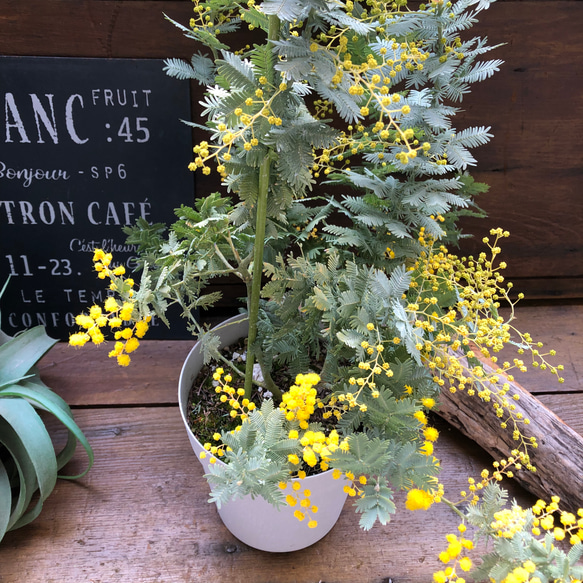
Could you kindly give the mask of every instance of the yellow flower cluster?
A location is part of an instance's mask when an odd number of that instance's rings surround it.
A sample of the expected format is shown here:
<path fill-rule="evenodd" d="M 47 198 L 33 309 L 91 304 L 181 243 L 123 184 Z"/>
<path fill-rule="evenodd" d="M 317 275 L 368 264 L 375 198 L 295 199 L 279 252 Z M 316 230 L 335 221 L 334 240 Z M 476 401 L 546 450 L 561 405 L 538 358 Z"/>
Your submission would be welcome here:
<path fill-rule="evenodd" d="M 360 344 L 366 355 L 372 358 L 369 360 L 363 359 L 358 365 L 359 370 L 363 371 L 363 376 L 351 377 L 348 382 L 350 386 L 354 388 L 354 392 L 349 392 L 332 395 L 328 402 L 324 407 L 323 417 L 327 419 L 334 415 L 337 419 L 341 418 L 343 413 L 357 407 L 362 412 L 366 412 L 367 406 L 362 400 L 362 396 L 365 390 L 374 400 L 380 396 L 376 380 L 380 374 L 390 378 L 394 376 L 389 363 L 384 359 L 385 348 L 379 332 L 373 323 L 367 323 L 367 331 L 375 334 L 375 340 L 372 344 L 365 340 Z M 425 455 L 433 455 L 434 448 L 433 443 L 440 437 L 437 429 L 427 426 L 428 421 L 424 410 L 418 410 L 413 415 L 421 426 L 420 430 L 424 440 L 421 450 Z M 432 409 L 435 405 L 435 399 L 428 397 L 422 397 L 419 402 L 427 409 Z M 414 391 L 411 386 L 405 386 L 405 394 L 410 396 Z M 401 339 L 395 338 L 391 342 L 398 344 Z"/>
<path fill-rule="evenodd" d="M 295 508 L 294 513 L 294 517 L 301 522 L 307 519 L 307 524 L 309 528 L 313 528 L 317 527 L 317 521 L 314 515 L 318 514 L 318 507 L 312 504 L 310 498 L 311 492 L 308 488 L 302 489 L 302 485 L 301 481 L 307 477 L 305 471 L 299 471 L 297 478 L 287 483 L 282 481 L 278 486 L 284 491 L 288 490 L 286 497 L 286 502 L 291 508 Z"/>
<path fill-rule="evenodd" d="M 541 579 L 536 576 L 532 577 L 531 575 L 535 573 L 536 569 L 536 565 L 533 561 L 527 560 L 519 566 L 513 569 L 502 581 L 502 583 L 542 583 Z M 572 583 L 576 583 L 573 580 Z"/>
<path fill-rule="evenodd" d="M 314 412 L 318 402 L 317 393 L 315 387 L 320 381 L 319 375 L 312 373 L 308 374 L 298 374 L 295 380 L 295 384 L 290 387 L 289 391 L 283 394 L 280 408 L 284 410 L 288 421 L 292 421 L 297 420 L 301 429 L 308 429 L 308 420 Z"/>
<path fill-rule="evenodd" d="M 424 438 L 424 442 L 421 448 L 422 453 L 428 456 L 432 456 L 434 451 L 434 442 L 438 440 L 439 434 L 438 430 L 433 427 L 425 426 L 422 431 L 422 434 Z"/>
<path fill-rule="evenodd" d="M 500 539 L 513 539 L 517 534 L 524 533 L 530 528 L 533 536 L 544 546 L 546 537 L 549 533 L 557 542 L 568 541 L 573 546 L 583 543 L 583 509 L 578 509 L 576 513 L 560 510 L 560 497 L 554 495 L 549 503 L 539 499 L 530 509 L 525 509 L 515 503 L 509 508 L 505 508 L 494 513 L 493 520 L 489 525 L 488 535 Z M 469 557 L 459 558 L 465 549 L 472 550 L 472 542 L 455 535 L 447 535 L 448 545 L 446 550 L 440 553 L 439 558 L 443 563 L 456 562 L 445 570 L 434 573 L 434 583 L 464 583 L 464 579 L 456 575 L 458 565 L 463 571 L 468 571 L 473 566 Z M 480 483 L 469 477 L 470 495 L 482 489 L 491 481 L 501 481 L 504 476 L 513 477 L 511 468 L 521 469 L 524 458 L 524 454 L 515 450 L 513 457 L 493 463 L 495 470 L 491 473 L 487 470 L 482 470 Z M 526 560 L 512 569 L 501 581 L 501 583 L 543 583 L 535 574 L 538 570 L 535 556 L 532 560 Z M 462 535 L 467 529 L 463 522 L 457 528 Z M 447 504 L 454 509 L 460 502 L 454 504 L 444 499 Z M 419 495 L 417 505 L 422 506 L 423 498 Z M 470 504 L 476 504 L 478 500 L 475 495 Z M 466 492 L 461 492 L 462 496 L 467 500 L 468 496 Z M 413 499 L 417 501 L 416 494 L 412 494 Z M 570 580 L 575 583 L 575 579 Z"/>
<path fill-rule="evenodd" d="M 216 384 L 215 392 L 220 395 L 219 399 L 221 403 L 226 403 L 230 406 L 229 416 L 234 419 L 238 418 L 243 422 L 249 417 L 249 413 L 257 408 L 255 403 L 246 398 L 244 389 L 231 386 L 233 378 L 231 374 L 225 372 L 222 367 L 217 367 L 214 371 L 212 377 Z M 206 451 L 201 452 L 200 459 L 206 459 L 208 451 L 211 455 L 209 462 L 212 464 L 216 463 L 217 458 L 223 457 L 228 448 L 223 444 L 214 445 L 207 441 L 203 446 Z M 216 431 L 213 435 L 213 440 L 217 442 L 221 442 L 221 434 Z M 236 431 L 240 430 L 240 425 L 233 430 Z"/>
<path fill-rule="evenodd" d="M 500 539 L 511 539 L 530 528 L 534 537 L 542 536 L 538 541 L 544 544 L 544 537 L 549 534 L 557 541 L 568 541 L 573 546 L 583 543 L 583 508 L 574 513 L 560 510 L 560 497 L 554 495 L 549 503 L 539 499 L 530 509 L 525 509 L 514 503 L 511 508 L 505 508 L 494 513 L 492 522 L 488 524 L 488 535 Z M 455 504 L 443 498 L 448 505 L 461 515 L 456 507 L 463 502 L 468 501 L 472 504 L 477 504 L 479 498 L 476 493 L 484 488 L 490 482 L 499 482 L 505 477 L 513 477 L 513 469 L 520 470 L 528 461 L 528 455 L 515 449 L 509 458 L 493 463 L 494 471 L 482 470 L 480 481 L 469 477 L 469 493 L 461 491 L 462 500 Z M 456 575 L 458 565 L 464 572 L 471 568 L 471 561 L 467 556 L 460 559 L 463 549 L 472 549 L 472 543 L 461 537 L 449 534 L 447 538 L 449 545 L 438 557 L 445 564 L 455 561 L 454 565 L 433 574 L 435 583 L 464 583 L 464 579 Z M 512 569 L 500 583 L 541 583 L 541 578 L 532 575 L 538 570 L 534 560 L 527 560 Z M 422 507 L 425 495 L 412 491 L 412 503 Z M 467 529 L 463 522 L 457 528 L 462 535 Z"/>
<path fill-rule="evenodd" d="M 518 505 L 514 505 L 511 509 L 503 509 L 493 515 L 495 520 L 491 523 L 491 527 L 495 532 L 497 536 L 503 538 L 512 538 L 515 534 L 523 529 L 526 523 L 526 511 Z"/>
<path fill-rule="evenodd" d="M 346 493 L 351 497 L 360 496 L 360 497 L 364 496 L 365 492 L 360 486 L 365 486 L 368 482 L 368 478 L 364 475 L 360 475 L 357 479 L 353 472 L 348 471 L 343 474 L 339 470 L 335 469 L 333 472 L 333 479 L 339 479 L 343 477 L 349 482 L 343 488 L 344 492 Z"/>
<path fill-rule="evenodd" d="M 222 444 L 218 445 L 214 445 L 209 442 L 203 443 L 204 451 L 199 454 L 200 459 L 206 459 L 209 452 L 211 455 L 208 462 L 211 464 L 215 464 L 218 458 L 223 457 L 227 448 Z M 212 438 L 216 441 L 220 441 L 221 437 L 221 433 L 215 433 Z"/>
<path fill-rule="evenodd" d="M 194 171 L 201 169 L 204 175 L 208 175 L 212 172 L 208 163 L 213 160 L 217 163 L 216 170 L 223 178 L 227 177 L 225 163 L 231 161 L 233 148 L 239 145 L 247 152 L 259 145 L 259 140 L 255 135 L 255 129 L 261 121 L 266 120 L 270 126 L 277 127 L 282 125 L 282 119 L 274 114 L 272 107 L 274 99 L 288 88 L 283 80 L 277 87 L 270 85 L 265 77 L 261 77 L 259 81 L 266 89 L 256 89 L 254 98 L 248 97 L 240 102 L 240 106 L 235 108 L 233 112 L 236 121 L 229 124 L 222 122 L 217 122 L 214 127 L 217 131 L 218 145 L 212 145 L 203 140 L 192 149 L 195 155 L 194 161 L 189 164 L 189 170 Z"/>
<path fill-rule="evenodd" d="M 244 422 L 248 417 L 249 412 L 256 409 L 255 403 L 246 398 L 244 388 L 237 389 L 230 385 L 233 379 L 231 374 L 225 374 L 223 367 L 218 367 L 213 374 L 213 380 L 218 383 L 215 389 L 216 394 L 221 394 L 219 399 L 223 403 L 228 403 L 230 410 L 230 415 L 233 419 L 238 417 Z"/>
<path fill-rule="evenodd" d="M 464 572 L 470 571 L 472 567 L 472 560 L 464 552 L 473 549 L 473 542 L 463 537 L 466 527 L 462 524 L 457 528 L 462 536 L 451 533 L 445 536 L 448 543 L 447 549 L 443 551 L 439 554 L 439 560 L 445 564 L 453 563 L 444 569 L 438 571 L 433 574 L 433 579 L 435 583 L 465 583 L 465 579 L 457 574 L 457 568 Z"/>
<path fill-rule="evenodd" d="M 515 449 L 508 458 L 493 462 L 493 472 L 486 469 L 482 470 L 479 481 L 470 476 L 468 479 L 468 491 L 463 490 L 460 494 L 462 498 L 458 503 L 467 502 L 474 505 L 479 502 L 479 497 L 478 493 L 485 488 L 488 483 L 495 482 L 500 482 L 506 477 L 510 478 L 514 477 L 514 470 L 520 470 L 524 468 L 531 470 L 534 469 L 530 462 L 529 455 L 523 451 Z"/>
<path fill-rule="evenodd" d="M 349 171 L 351 162 L 348 156 L 369 152 L 376 152 L 379 163 L 386 166 L 385 158 L 392 147 L 401 145 L 404 149 L 396 154 L 395 158 L 404 165 L 417 156 L 418 152 L 428 155 L 431 145 L 427 143 L 420 144 L 412 129 L 402 129 L 400 119 L 411 112 L 409 104 L 401 105 L 402 95 L 390 89 L 393 81 L 403 69 L 422 70 L 424 62 L 430 55 L 423 50 L 422 43 L 414 41 L 399 43 L 392 39 L 386 38 L 387 43 L 379 49 L 377 54 L 369 53 L 364 62 L 356 62 L 350 51 L 350 40 L 353 34 L 348 28 L 333 26 L 326 32 L 321 32 L 313 41 L 309 49 L 316 54 L 321 49 L 332 55 L 336 71 L 331 80 L 333 89 L 348 81 L 350 95 L 360 98 L 360 114 L 363 119 L 370 118 L 376 121 L 368 131 L 361 121 L 344 132 L 335 146 L 325 149 L 317 156 L 312 170 L 315 177 L 319 176 L 321 167 L 325 167 L 324 174 L 332 173 L 335 163 L 340 163 L 340 170 Z M 376 2 L 377 8 L 382 4 L 386 15 L 393 11 L 396 6 Z M 358 16 L 365 20 L 378 10 L 374 8 Z M 316 114 L 322 116 L 321 111 L 330 112 L 326 104 L 319 104 Z M 378 31 L 383 38 L 382 26 Z"/>
<path fill-rule="evenodd" d="M 194 15 L 190 20 L 190 27 L 205 30 L 215 35 L 220 34 L 220 25 L 229 24 L 232 18 L 236 18 L 241 15 L 239 9 L 235 9 L 228 11 L 224 8 L 220 11 L 213 11 L 210 6 L 205 3 L 198 0 L 193 0 L 193 9 Z"/>
<path fill-rule="evenodd" d="M 201 169 L 203 174 L 211 174 L 211 169 L 208 163 L 213 160 L 217 163 L 216 169 L 223 179 L 226 175 L 225 163 L 231 161 L 233 148 L 239 143 L 247 152 L 260 144 L 255 134 L 255 128 L 261 120 L 266 120 L 273 127 L 281 126 L 283 120 L 274 114 L 272 108 L 273 100 L 281 93 L 287 89 L 287 85 L 283 82 L 276 88 L 271 88 L 269 97 L 263 89 L 258 89 L 255 93 L 256 100 L 250 97 L 241 102 L 241 107 L 235 108 L 234 113 L 237 120 L 236 124 L 228 125 L 223 122 L 216 123 L 216 127 L 219 144 L 212 145 L 204 140 L 192 148 L 195 155 L 194 161 L 189 164 L 188 169 L 193 171 Z"/>
<path fill-rule="evenodd" d="M 428 510 L 435 501 L 435 495 L 429 492 L 419 489 L 410 489 L 407 493 L 405 505 L 407 509 L 412 511 L 419 510 Z"/>
<path fill-rule="evenodd" d="M 110 295 L 105 301 L 103 307 L 94 304 L 90 309 L 88 314 L 80 314 L 76 316 L 75 323 L 83 330 L 70 335 L 69 344 L 75 347 L 82 347 L 90 341 L 98 345 L 105 342 L 105 336 L 102 330 L 107 328 L 114 331 L 115 344 L 108 357 L 115 357 L 120 366 L 128 366 L 131 360 L 129 355 L 139 347 L 139 339 L 144 337 L 149 327 L 150 319 L 149 315 L 137 320 L 134 315 L 135 304 L 132 300 L 134 281 L 130 278 L 122 278 L 126 271 L 122 265 L 111 269 L 112 255 L 100 249 L 96 249 L 93 257 L 94 267 L 100 279 L 111 278 L 110 290 L 129 299 L 120 301 Z"/>
<path fill-rule="evenodd" d="M 539 536 L 543 530 L 549 532 L 554 536 L 555 540 L 560 541 L 568 539 L 571 545 L 583 543 L 583 509 L 578 509 L 577 514 L 560 510 L 559 505 L 561 499 L 557 496 L 552 496 L 550 504 L 542 500 L 538 500 L 532 508 L 534 516 L 532 533 L 536 536 Z M 558 512 L 558 525 L 555 516 Z"/>
<path fill-rule="evenodd" d="M 339 447 L 343 450 L 348 450 L 348 443 L 345 439 L 340 443 L 340 438 L 336 430 L 332 430 L 328 435 L 321 431 L 313 431 L 307 430 L 300 439 L 300 443 L 303 447 L 302 454 L 303 461 L 310 467 L 315 467 L 319 462 L 321 471 L 327 470 L 329 466 L 329 462 L 332 455 Z"/>
<path fill-rule="evenodd" d="M 298 520 L 302 521 L 308 518 L 308 527 L 313 528 L 318 525 L 314 517 L 318 510 L 310 501 L 310 491 L 302 488 L 300 481 L 306 477 L 306 471 L 301 468 L 303 463 L 311 469 L 319 465 L 320 471 L 327 471 L 333 452 L 339 449 L 348 451 L 348 440 L 341 440 L 336 430 L 331 430 L 328 435 L 321 431 L 310 430 L 308 421 L 318 405 L 317 392 L 315 386 L 321 379 L 316 373 L 298 374 L 293 385 L 283 394 L 280 409 L 284 411 L 289 430 L 288 439 L 298 440 L 301 447 L 299 454 L 289 454 L 287 458 L 290 468 L 290 475 L 294 478 L 290 483 L 282 482 L 278 486 L 283 490 L 289 489 L 285 499 L 290 507 L 295 508 L 294 515 Z M 215 390 L 220 396 L 220 401 L 229 405 L 231 418 L 238 418 L 244 423 L 248 418 L 250 412 L 256 409 L 256 405 L 245 396 L 244 389 L 231 387 L 232 376 L 224 371 L 223 367 L 218 367 L 213 373 L 213 379 L 217 384 Z M 215 445 L 208 443 L 203 445 L 206 451 L 201 453 L 201 458 L 206 458 L 208 451 L 211 456 L 210 463 L 216 463 L 217 459 L 224 456 L 226 449 L 223 444 Z M 216 432 L 213 437 L 217 441 L 221 441 L 221 435 Z M 334 478 L 343 475 L 338 471 Z M 234 431 L 240 430 L 239 425 Z"/>
<path fill-rule="evenodd" d="M 347 84 L 349 93 L 359 100 L 359 121 L 340 135 L 335 144 L 320 151 L 313 150 L 314 158 L 311 172 L 317 179 L 322 171 L 327 175 L 336 170 L 349 171 L 351 163 L 350 156 L 373 152 L 384 167 L 394 159 L 405 165 L 420 154 L 430 156 L 431 145 L 427 142 L 422 143 L 412 128 L 402 129 L 402 118 L 411 112 L 410 106 L 403 103 L 402 94 L 393 89 L 394 80 L 405 70 L 422 70 L 430 55 L 424 48 L 423 41 L 398 42 L 386 34 L 384 26 L 394 13 L 400 12 L 402 2 L 381 2 L 370 0 L 367 8 L 354 16 L 365 22 L 376 20 L 378 37 L 384 41 L 377 53 L 370 52 L 362 58 L 352 54 L 351 49 L 359 39 L 349 27 L 333 25 L 326 31 L 321 31 L 311 39 L 310 51 L 316 55 L 320 51 L 326 51 L 331 58 L 334 70 L 330 86 L 331 91 Z M 289 87 L 283 71 L 279 83 L 262 76 L 257 79 L 258 85 L 252 96 L 242 97 L 240 102 L 225 119 L 213 121 L 217 133 L 215 146 L 203 141 L 194 148 L 195 159 L 188 167 L 193 170 L 201 169 L 204 174 L 212 173 L 208 162 L 215 161 L 217 170 L 222 177 L 226 177 L 226 164 L 232 159 L 234 145 L 248 151 L 260 144 L 255 129 L 266 122 L 274 127 L 282 126 L 283 121 L 273 110 L 274 100 Z M 235 17 L 245 22 L 256 9 L 254 0 L 249 1 L 231 9 L 217 10 L 205 2 L 194 0 L 194 16 L 190 21 L 190 26 L 195 34 L 218 36 L 221 32 L 221 26 Z M 333 107 L 324 99 L 315 103 L 315 117 L 323 118 L 333 113 Z M 290 37 L 299 37 L 303 23 L 290 23 Z M 447 60 L 454 49 L 445 45 L 443 58 Z M 347 16 L 352 16 L 351 0 L 345 6 Z M 434 154 L 435 164 L 447 162 Z M 364 128 L 367 120 L 371 128 Z"/>
<path fill-rule="evenodd" d="M 513 327 L 515 301 L 510 298 L 511 283 L 505 284 L 501 272 L 506 266 L 504 262 L 497 263 L 497 257 L 500 253 L 499 240 L 509 236 L 508 232 L 498 228 L 490 231 L 495 241 L 483 238 L 491 253 L 481 253 L 478 257 L 458 258 L 442 246 L 436 248 L 434 239 L 428 236 L 422 227 L 418 240 L 424 248 L 417 263 L 412 268 L 413 276 L 406 309 L 419 333 L 419 339 L 416 346 L 428 368 L 433 372 L 433 380 L 440 386 L 449 385 L 450 391 L 466 390 L 470 396 L 475 394 L 484 401 L 492 403 L 503 428 L 512 427 L 514 439 L 525 449 L 529 446 L 536 446 L 536 438 L 524 438 L 520 426 L 530 423 L 517 408 L 518 395 L 508 394 L 514 377 L 509 373 L 514 369 L 525 371 L 528 367 L 520 357 L 498 366 L 496 354 L 511 342 L 520 346 L 518 350 L 519 356 L 528 350 L 532 356 L 532 365 L 541 369 L 547 369 L 563 383 L 559 373 L 563 365 L 553 366 L 546 361 L 546 356 L 554 356 L 556 352 L 541 353 L 542 343 L 534 343 L 530 335 L 520 332 Z M 502 300 L 510 306 L 510 315 L 505 319 L 497 312 Z M 456 298 L 446 309 L 439 308 L 443 297 Z M 478 359 L 489 359 L 494 364 L 491 369 Z"/>
<path fill-rule="evenodd" d="M 319 464 L 322 471 L 328 470 L 330 458 L 337 448 L 347 449 L 349 443 L 345 440 L 340 443 L 340 438 L 336 430 L 332 430 L 327 436 L 323 431 L 313 431 L 309 429 L 309 420 L 317 407 L 322 407 L 322 402 L 318 399 L 315 387 L 320 380 L 320 376 L 314 373 L 296 375 L 295 383 L 288 391 L 283 394 L 280 408 L 285 412 L 286 420 L 291 423 L 296 424 L 296 428 L 291 429 L 289 433 L 289 439 L 299 439 L 302 449 L 302 459 L 296 454 L 289 454 L 288 461 L 293 465 L 300 465 L 302 461 L 312 468 Z"/>
<path fill-rule="evenodd" d="M 390 379 L 394 374 L 390 367 L 390 365 L 384 358 L 383 354 L 385 348 L 378 331 L 373 323 L 367 323 L 367 331 L 375 333 L 375 341 L 372 345 L 366 340 L 362 341 L 361 346 L 367 356 L 373 357 L 369 360 L 363 359 L 358 365 L 359 370 L 363 371 L 366 376 L 352 377 L 349 380 L 349 384 L 355 387 L 356 391 L 333 396 L 329 403 L 330 408 L 335 416 L 339 418 L 342 412 L 354 408 L 359 408 L 362 412 L 366 411 L 366 405 L 359 403 L 358 400 L 364 389 L 368 389 L 372 398 L 378 398 L 380 394 L 375 381 L 376 376 L 383 375 Z M 333 412 L 336 406 L 338 406 L 337 412 Z"/>

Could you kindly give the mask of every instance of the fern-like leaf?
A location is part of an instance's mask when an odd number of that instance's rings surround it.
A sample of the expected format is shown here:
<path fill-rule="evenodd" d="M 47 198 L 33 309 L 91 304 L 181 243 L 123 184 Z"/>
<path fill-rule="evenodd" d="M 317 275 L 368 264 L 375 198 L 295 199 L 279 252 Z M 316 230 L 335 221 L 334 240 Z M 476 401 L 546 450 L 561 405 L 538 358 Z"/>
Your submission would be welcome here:
<path fill-rule="evenodd" d="M 404 265 L 400 265 L 395 268 L 391 274 L 390 278 L 383 272 L 378 269 L 375 273 L 372 287 L 372 291 L 389 304 L 389 300 L 398 300 L 409 288 L 411 280 L 411 272 L 407 271 Z"/>
<path fill-rule="evenodd" d="M 295 0 L 264 0 L 261 5 L 261 9 L 264 14 L 277 16 L 281 20 L 289 22 L 296 20 L 301 20 L 306 8 L 304 4 Z"/>
<path fill-rule="evenodd" d="M 390 521 L 391 515 L 397 511 L 393 499 L 393 491 L 384 483 L 364 486 L 364 496 L 358 498 L 355 504 L 357 513 L 361 513 L 359 524 L 362 529 L 366 531 L 370 530 L 378 520 L 382 525 L 386 525 Z"/>
<path fill-rule="evenodd" d="M 218 74 L 225 78 L 233 89 L 254 90 L 256 86 L 255 75 L 254 76 L 253 66 L 251 62 L 227 51 L 223 51 L 222 54 L 223 59 L 218 62 L 217 70 Z"/>

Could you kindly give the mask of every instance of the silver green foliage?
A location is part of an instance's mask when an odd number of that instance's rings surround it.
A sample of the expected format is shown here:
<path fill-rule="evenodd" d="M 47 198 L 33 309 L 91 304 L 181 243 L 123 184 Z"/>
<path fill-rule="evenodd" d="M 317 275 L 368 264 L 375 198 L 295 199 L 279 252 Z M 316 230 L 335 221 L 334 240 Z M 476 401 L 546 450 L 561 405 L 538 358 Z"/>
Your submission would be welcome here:
<path fill-rule="evenodd" d="M 537 577 L 542 583 L 553 582 L 566 583 L 583 578 L 583 566 L 580 562 L 583 552 L 583 544 L 579 541 L 568 549 L 557 543 L 552 533 L 548 531 L 545 535 L 535 536 L 532 532 L 534 517 L 532 510 L 527 508 L 524 525 L 509 538 L 494 536 L 492 525 L 495 513 L 507 507 L 508 492 L 496 483 L 490 483 L 484 488 L 480 503 L 468 506 L 464 514 L 468 523 L 477 528 L 477 538 L 489 540 L 488 552 L 482 556 L 482 560 L 471 572 L 472 578 L 477 581 L 487 580 L 500 583 L 516 568 L 521 567 L 528 561 L 533 562 L 537 569 L 530 574 L 531 579 Z M 516 508 L 516 502 L 512 502 L 509 507 Z"/>
<path fill-rule="evenodd" d="M 210 501 L 217 503 L 219 507 L 230 500 L 247 495 L 254 497 L 261 496 L 276 507 L 284 505 L 284 496 L 277 484 L 288 481 L 290 468 L 287 455 L 298 452 L 299 446 L 298 440 L 288 438 L 284 412 L 274 406 L 273 401 L 265 400 L 259 410 L 250 411 L 248 421 L 240 425 L 240 430 L 222 433 L 222 443 L 229 448 L 224 459 L 227 463 L 212 465 L 210 473 L 206 476 L 212 488 Z"/>

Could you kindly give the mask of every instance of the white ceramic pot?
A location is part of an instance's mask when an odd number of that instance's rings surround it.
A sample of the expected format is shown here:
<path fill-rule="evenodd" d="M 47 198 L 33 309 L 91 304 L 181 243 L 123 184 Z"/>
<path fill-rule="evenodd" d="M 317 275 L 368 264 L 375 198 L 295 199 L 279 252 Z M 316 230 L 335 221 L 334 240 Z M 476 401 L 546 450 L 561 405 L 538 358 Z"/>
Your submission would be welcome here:
<path fill-rule="evenodd" d="M 311 490 L 310 501 L 320 509 L 315 517 L 318 523 L 317 527 L 308 529 L 307 520 L 300 522 L 293 516 L 293 509 L 285 506 L 278 510 L 261 497 L 253 498 L 249 496 L 232 501 L 217 508 L 220 517 L 230 532 L 242 542 L 256 549 L 273 552 L 286 552 L 299 550 L 315 543 L 327 534 L 337 521 L 348 495 L 343 491 L 344 479 L 334 480 L 330 471 L 301 480 L 302 488 Z M 208 461 L 200 459 L 199 454 L 204 450 L 202 445 L 191 431 L 187 421 L 187 406 L 190 389 L 204 363 L 198 341 L 185 360 L 180 376 L 178 399 L 181 413 L 193 450 L 208 474 Z M 216 327 L 215 332 L 221 337 L 221 346 L 227 346 L 245 336 L 248 330 L 247 318 L 237 316 Z M 291 491 L 291 481 L 287 487 Z"/>

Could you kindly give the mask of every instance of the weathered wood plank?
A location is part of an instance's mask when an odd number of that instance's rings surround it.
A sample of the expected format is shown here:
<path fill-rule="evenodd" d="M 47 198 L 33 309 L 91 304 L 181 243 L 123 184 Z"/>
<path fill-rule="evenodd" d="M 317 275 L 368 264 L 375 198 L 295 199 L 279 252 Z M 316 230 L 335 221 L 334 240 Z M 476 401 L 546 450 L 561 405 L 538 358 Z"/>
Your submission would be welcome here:
<path fill-rule="evenodd" d="M 189 341 L 169 341 L 145 340 L 132 356 L 132 362 L 128 368 L 120 368 L 113 359 L 107 358 L 108 347 L 88 345 L 82 349 L 75 349 L 64 343 L 57 344 L 41 361 L 40 369 L 43 380 L 74 406 L 101 405 L 126 405 L 172 403 L 177 403 L 177 382 L 182 364 L 193 343 Z M 526 373 L 519 373 L 518 380 L 533 393 L 550 393 L 583 391 L 583 306 L 520 306 L 516 308 L 518 328 L 544 343 L 547 348 L 553 348 L 557 351 L 556 364 L 563 363 L 565 383 L 560 386 L 552 375 L 531 369 Z M 502 360 L 513 358 L 512 351 L 506 350 L 499 355 Z"/>
<path fill-rule="evenodd" d="M 192 52 L 192 43 L 162 17 L 164 13 L 178 21 L 187 22 L 192 12 L 192 2 L 178 0 L 121 2 L 112 0 L 80 0 L 72 3 L 67 0 L 32 0 L 25 2 L 18 0 L 3 0 L 0 10 L 0 25 L 4 33 L 0 36 L 0 55 L 56 56 L 94 57 L 103 58 L 146 58 L 189 57 Z"/>
<path fill-rule="evenodd" d="M 460 254 L 467 255 L 485 251 L 481 239 L 491 228 L 501 227 L 510 232 L 511 236 L 502 242 L 502 259 L 508 263 L 506 274 L 509 279 L 520 278 L 520 288 L 528 297 L 553 299 L 558 297 L 583 298 L 582 264 L 583 243 L 581 239 L 583 210 L 582 200 L 579 194 L 583 180 L 583 174 L 576 166 L 581 163 L 572 159 L 573 169 L 541 171 L 528 151 L 524 151 L 524 160 L 520 168 L 510 168 L 501 172 L 478 169 L 471 173 L 476 180 L 490 185 L 490 191 L 477 201 L 489 216 L 485 220 L 464 218 L 459 222 L 465 233 L 471 233 L 474 237 L 462 241 Z M 546 130 L 530 128 L 531 140 L 536 141 L 544 134 Z M 560 123 L 552 132 L 569 132 Z M 573 148 L 581 147 L 574 138 L 571 142 Z M 502 148 L 512 146 L 506 142 L 498 145 Z M 493 119 L 483 116 L 482 121 L 488 123 Z M 556 285 L 554 278 L 560 278 L 560 286 Z M 482 152 L 477 152 L 477 156 L 480 164 Z"/>
<path fill-rule="evenodd" d="M 538 399 L 564 422 L 580 435 L 583 435 L 583 393 L 579 392 L 578 393 L 560 394 L 549 394 L 537 395 Z"/>
<path fill-rule="evenodd" d="M 518 304 L 515 312 L 516 320 L 511 323 L 520 331 L 530 333 L 534 340 L 542 342 L 541 354 L 553 349 L 558 353 L 555 357 L 548 357 L 550 362 L 555 365 L 562 364 L 566 369 L 560 373 L 566 382 L 559 384 L 556 378 L 547 371 L 541 371 L 528 365 L 528 372 L 515 372 L 516 380 L 532 394 L 583 391 L 583 305 L 522 306 Z M 527 366 L 529 361 L 526 355 L 517 355 L 515 347 L 508 347 L 497 354 L 499 362 L 510 361 L 517 357 L 523 358 Z M 504 317 L 510 312 L 504 308 L 501 313 Z"/>
<path fill-rule="evenodd" d="M 583 18 L 583 5 L 579 2 L 503 2 L 480 14 L 479 31 L 487 35 L 491 43 L 507 43 L 488 56 L 505 60 L 500 73 L 480 85 L 463 102 L 462 127 L 473 125 L 491 125 L 494 138 L 490 144 L 474 151 L 479 163 L 474 177 L 492 185 L 491 191 L 479 202 L 490 216 L 487 222 L 470 220 L 466 222 L 468 232 L 477 233 L 477 245 L 490 226 L 502 226 L 514 235 L 504 245 L 509 277 L 581 276 L 583 267 L 583 202 L 580 195 L 583 173 L 579 154 L 583 124 L 583 103 L 579 97 L 583 89 L 583 39 L 578 30 Z M 475 251 L 476 245 L 467 247 Z"/>
<path fill-rule="evenodd" d="M 163 341 L 153 340 L 142 342 L 140 348 L 134 353 L 130 366 L 126 368 L 119 367 L 114 359 L 107 358 L 109 347 L 88 345 L 80 349 L 76 349 L 65 343 L 59 343 L 43 358 L 39 367 L 43 381 L 58 393 L 71 405 L 77 406 L 98 405 L 122 405 L 177 403 L 178 380 L 183 362 L 194 343 L 190 341 Z"/>
<path fill-rule="evenodd" d="M 461 103 L 464 110 L 456 124 L 460 129 L 473 125 L 491 125 L 495 138 L 490 144 L 477 150 L 478 168 L 476 178 L 492 185 L 491 191 L 480 202 L 490 216 L 488 221 L 462 221 L 466 231 L 477 234 L 476 242 L 463 243 L 465 252 L 475 252 L 482 235 L 492 226 L 502 226 L 514 235 L 505 246 L 505 260 L 509 263 L 508 276 L 523 278 L 523 291 L 531 297 L 583 298 L 583 198 L 579 196 L 583 179 L 580 155 L 583 130 L 583 103 L 579 97 L 583 90 L 583 40 L 579 26 L 583 19 L 583 3 L 565 0 L 541 0 L 528 2 L 503 1 L 496 4 L 482 14 L 476 32 L 488 36 L 492 43 L 507 43 L 490 55 L 506 61 L 500 73 L 482 84 Z M 192 4 L 186 0 L 146 1 L 81 0 L 73 4 L 66 0 L 26 0 L 4 0 L 0 9 L 0 54 L 102 57 L 139 57 L 144 58 L 189 57 L 195 46 L 162 18 L 163 11 L 183 22 L 188 21 Z M 216 189 L 216 181 L 200 175 L 197 179 L 197 193 Z M 562 287 L 549 286 L 549 278 L 557 278 Z M 197 109 L 198 96 L 195 91 L 193 102 Z"/>
<path fill-rule="evenodd" d="M 0 582 L 5 583 L 39 582 L 46 583 L 77 583 L 81 581 L 109 583 L 139 583 L 210 581 L 214 583 L 291 583 L 314 581 L 341 583 L 382 583 L 390 578 L 401 583 L 426 583 L 439 565 L 437 554 L 445 546 L 444 535 L 455 530 L 456 517 L 445 507 L 438 505 L 426 512 L 411 513 L 404 508 L 404 496 L 397 495 L 398 511 L 392 523 L 366 533 L 358 530 L 358 518 L 348 502 L 339 522 L 324 539 L 311 548 L 293 554 L 269 554 L 251 549 L 234 539 L 223 526 L 213 506 L 206 502 L 208 490 L 200 466 L 191 450 L 177 408 L 130 408 L 76 411 L 76 418 L 95 449 L 96 465 L 80 484 L 60 482 L 38 520 L 20 530 L 8 534 L 0 547 Z M 443 430 L 437 453 L 442 460 L 442 481 L 453 500 L 465 486 L 468 473 L 476 476 L 489 461 L 455 430 Z M 75 468 L 83 467 L 83 459 L 73 462 Z M 519 489 L 512 492 L 524 501 Z"/>
<path fill-rule="evenodd" d="M 583 297 L 583 277 L 546 277 L 512 278 L 516 291 L 522 291 L 529 300 L 537 300 L 562 302 L 572 300 L 576 300 L 580 301 Z M 514 254 L 510 259 L 520 269 L 521 261 L 517 259 Z"/>

